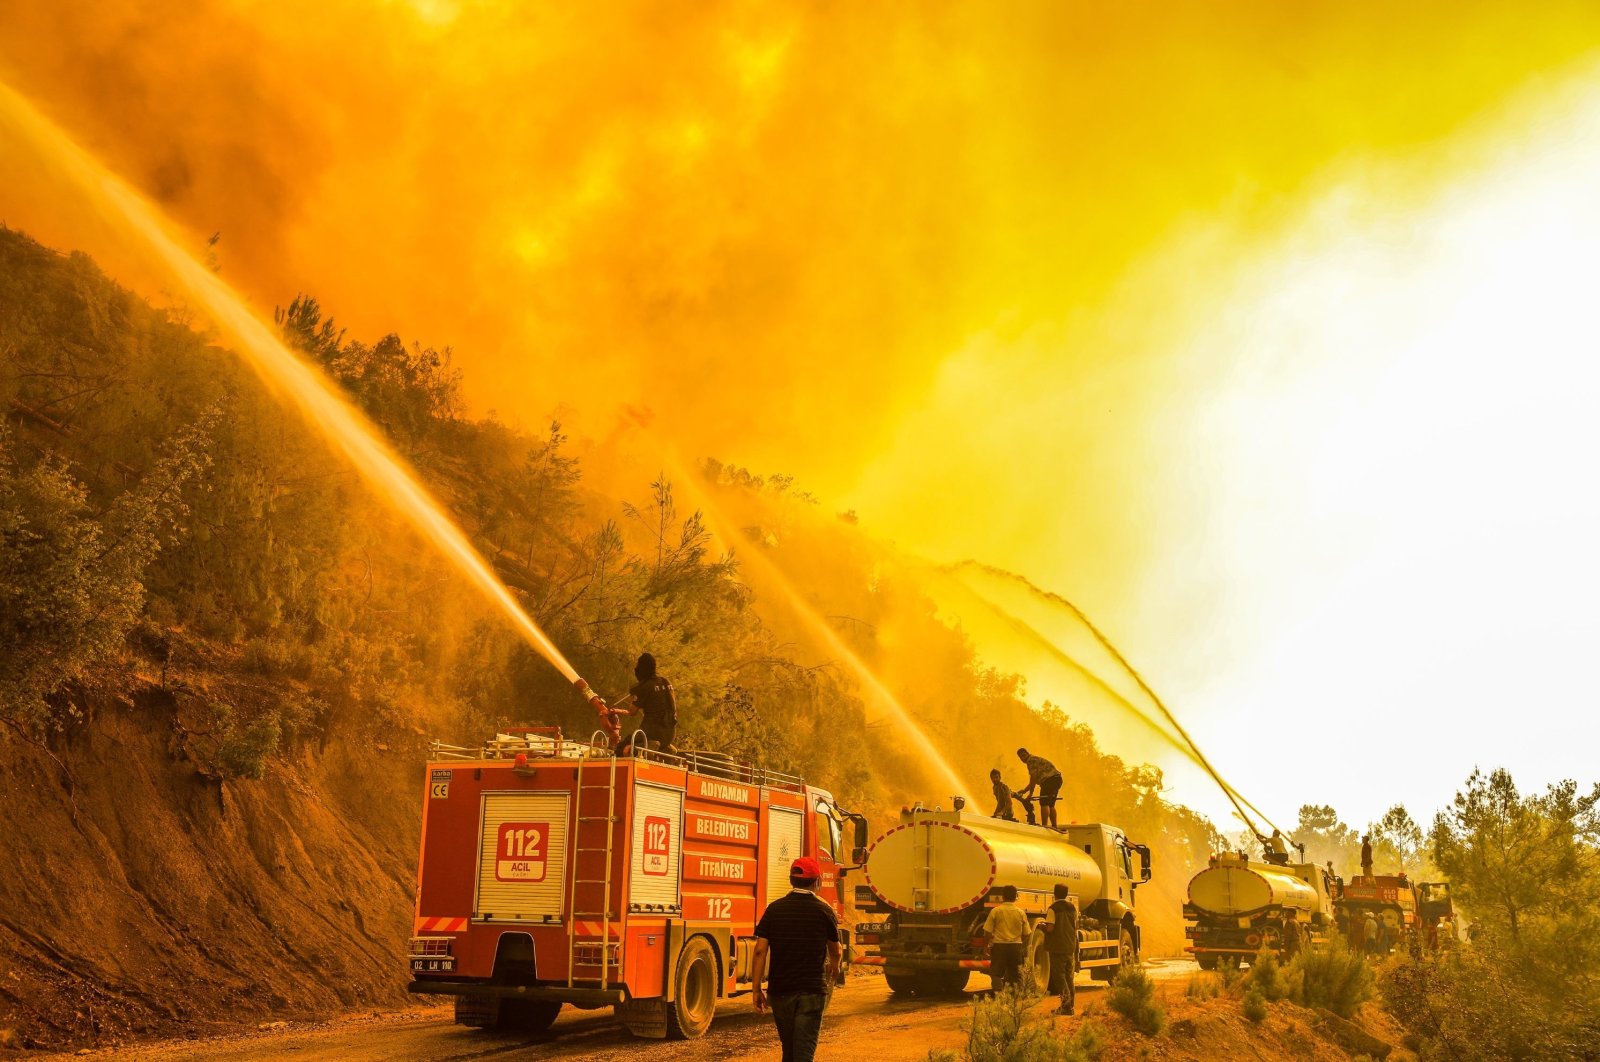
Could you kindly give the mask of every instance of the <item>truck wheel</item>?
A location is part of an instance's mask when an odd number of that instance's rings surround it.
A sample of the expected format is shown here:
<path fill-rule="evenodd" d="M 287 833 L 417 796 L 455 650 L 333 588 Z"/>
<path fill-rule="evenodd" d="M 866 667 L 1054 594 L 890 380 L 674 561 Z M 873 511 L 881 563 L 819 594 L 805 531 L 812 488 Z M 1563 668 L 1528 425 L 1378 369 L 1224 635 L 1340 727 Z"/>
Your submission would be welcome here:
<path fill-rule="evenodd" d="M 918 975 L 912 971 L 885 967 L 885 979 L 892 993 L 899 995 L 909 995 L 917 992 L 921 984 Z"/>
<path fill-rule="evenodd" d="M 1122 970 L 1131 968 L 1140 965 L 1135 951 L 1132 933 L 1128 928 L 1124 927 L 1121 931 L 1119 945 L 1119 964 L 1114 969 L 1119 975 Z"/>
<path fill-rule="evenodd" d="M 478 998 L 459 996 L 455 998 L 455 1023 L 477 1029 L 491 1028 L 497 1024 L 499 1017 L 499 1001 L 491 998 Z"/>
<path fill-rule="evenodd" d="M 915 989 L 917 994 L 923 996 L 947 996 L 959 994 L 964 991 L 969 981 L 970 971 L 961 967 L 949 970 L 924 971 L 919 975 Z"/>
<path fill-rule="evenodd" d="M 1051 965 L 1050 953 L 1044 945 L 1042 932 L 1035 932 L 1030 941 L 1029 956 L 1024 969 L 1031 977 L 1032 985 L 1041 993 L 1048 993 L 1050 981 Z"/>
<path fill-rule="evenodd" d="M 697 1039 L 706 1032 L 713 1019 L 717 997 L 717 963 L 712 948 L 702 936 L 690 940 L 680 953 L 674 974 L 675 998 L 666 1007 L 667 1038 L 672 1039 Z"/>
<path fill-rule="evenodd" d="M 1203 954 L 1197 956 L 1197 962 L 1200 968 L 1205 971 L 1215 971 L 1218 966 L 1218 958 L 1214 955 Z"/>
<path fill-rule="evenodd" d="M 495 1025 L 496 1029 L 521 1033 L 541 1033 L 549 1029 L 558 1017 L 562 1006 L 559 1001 L 503 999 L 500 1003 L 498 1015 Z"/>

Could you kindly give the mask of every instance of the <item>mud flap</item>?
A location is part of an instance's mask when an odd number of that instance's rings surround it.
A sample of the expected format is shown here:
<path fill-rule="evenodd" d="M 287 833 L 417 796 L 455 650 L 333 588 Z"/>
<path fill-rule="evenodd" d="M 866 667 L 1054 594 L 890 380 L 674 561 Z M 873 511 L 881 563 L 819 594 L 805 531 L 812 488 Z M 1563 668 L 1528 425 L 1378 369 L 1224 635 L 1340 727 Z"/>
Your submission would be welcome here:
<path fill-rule="evenodd" d="M 668 1003 L 661 997 L 645 999 L 631 999 L 615 1006 L 615 1014 L 620 1023 L 636 1038 L 665 1039 L 667 1034 L 666 1016 Z"/>

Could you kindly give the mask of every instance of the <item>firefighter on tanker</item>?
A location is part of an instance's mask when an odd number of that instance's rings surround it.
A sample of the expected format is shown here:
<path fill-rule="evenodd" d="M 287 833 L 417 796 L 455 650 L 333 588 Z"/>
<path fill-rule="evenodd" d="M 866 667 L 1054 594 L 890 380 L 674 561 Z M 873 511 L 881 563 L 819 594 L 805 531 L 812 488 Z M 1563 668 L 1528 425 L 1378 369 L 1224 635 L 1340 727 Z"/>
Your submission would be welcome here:
<path fill-rule="evenodd" d="M 618 706 L 613 709 L 616 715 L 639 716 L 640 720 L 637 725 L 626 728 L 624 734 L 626 741 L 618 751 L 625 754 L 631 750 L 632 734 L 636 731 L 643 733 L 643 747 L 673 752 L 677 719 L 676 706 L 673 687 L 666 677 L 658 673 L 656 661 L 652 654 L 647 652 L 640 655 L 634 669 L 636 681 L 624 702 L 635 705 L 631 711 Z"/>
<path fill-rule="evenodd" d="M 1257 838 L 1263 846 L 1265 861 L 1270 864 L 1278 866 L 1289 866 L 1289 847 L 1280 830 L 1275 828 L 1270 837 L 1257 834 Z"/>
<path fill-rule="evenodd" d="M 1063 781 L 1062 773 L 1048 760 L 1041 756 L 1030 754 L 1026 748 L 1018 748 L 1017 755 L 1028 769 L 1029 781 L 1027 786 L 1014 794 L 1026 803 L 1037 788 L 1041 825 L 1052 828 L 1057 827 L 1056 804 Z"/>

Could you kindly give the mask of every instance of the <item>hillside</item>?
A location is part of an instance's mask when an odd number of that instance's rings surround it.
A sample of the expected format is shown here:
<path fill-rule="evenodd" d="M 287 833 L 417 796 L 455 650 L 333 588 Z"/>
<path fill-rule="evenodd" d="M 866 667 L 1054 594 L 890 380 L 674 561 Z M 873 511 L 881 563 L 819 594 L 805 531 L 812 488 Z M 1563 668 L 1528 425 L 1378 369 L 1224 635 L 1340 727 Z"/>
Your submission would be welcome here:
<path fill-rule="evenodd" d="M 108 280 L 87 257 L 55 253 L 13 230 L 0 236 L 0 708 L 0 783 L 9 802 L 3 832 L 14 871 L 0 886 L 0 941 L 15 958 L 0 980 L 0 1028 L 12 1043 L 66 1045 L 402 1002 L 423 752 L 429 739 L 474 743 L 495 726 L 538 719 L 587 734 L 593 717 L 557 673 L 506 629 L 229 353 L 193 327 L 182 307 L 156 308 Z M 650 648 L 678 687 L 686 739 L 819 778 L 877 822 L 907 799 L 944 799 L 901 733 L 877 720 L 853 678 L 794 618 L 812 609 L 875 671 L 978 790 L 991 765 L 1013 770 L 1018 743 L 1045 750 L 1066 773 L 1069 818 L 1115 820 L 1156 850 L 1159 890 L 1148 905 L 1153 950 L 1178 948 L 1176 892 L 1213 835 L 1204 820 L 1163 800 L 1160 773 L 1104 754 L 1066 706 L 1040 714 L 1025 704 L 1023 679 L 990 671 L 917 589 L 917 570 L 848 519 L 834 518 L 786 479 L 709 464 L 692 494 L 664 479 L 630 478 L 596 445 L 463 414 L 450 354 L 386 338 L 350 341 L 311 299 L 299 299 L 278 315 L 284 335 L 333 378 L 419 471 L 540 624 L 602 693 L 623 689 L 635 654 Z M 756 551 L 806 580 L 795 605 L 743 561 Z M 741 542 L 717 542 L 688 497 L 703 497 L 738 515 Z"/>

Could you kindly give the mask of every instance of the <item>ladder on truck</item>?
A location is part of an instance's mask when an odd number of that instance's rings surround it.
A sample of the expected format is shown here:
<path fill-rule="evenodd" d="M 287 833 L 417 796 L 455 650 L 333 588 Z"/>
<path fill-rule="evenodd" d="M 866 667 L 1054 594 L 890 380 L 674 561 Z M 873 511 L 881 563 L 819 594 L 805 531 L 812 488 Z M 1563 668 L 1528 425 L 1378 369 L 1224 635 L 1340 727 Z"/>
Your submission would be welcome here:
<path fill-rule="evenodd" d="M 599 987 L 603 990 L 609 987 L 613 950 L 610 939 L 612 883 L 617 816 L 617 758 L 614 750 L 603 748 L 601 732 L 596 732 L 578 760 L 575 808 L 574 851 L 568 908 L 571 920 L 569 936 L 568 987 L 575 987 L 581 921 L 588 919 L 599 919 Z M 583 856 L 603 853 L 603 875 L 598 878 L 583 878 Z M 598 753 L 606 755 L 609 762 L 602 783 L 590 784 L 590 764 Z M 580 909 L 580 894 L 587 895 L 598 889 L 597 910 Z M 597 804 L 600 793 L 604 793 L 604 814 L 598 806 L 585 807 L 585 794 L 595 798 L 590 804 Z M 592 842 L 597 831 L 600 838 L 599 845 Z"/>
<path fill-rule="evenodd" d="M 921 911 L 933 910 L 934 876 L 934 855 L 932 826 L 924 822 L 917 828 L 922 840 L 913 840 L 913 909 Z M 920 878 L 920 886 L 916 878 Z"/>

